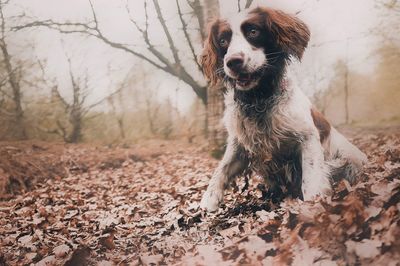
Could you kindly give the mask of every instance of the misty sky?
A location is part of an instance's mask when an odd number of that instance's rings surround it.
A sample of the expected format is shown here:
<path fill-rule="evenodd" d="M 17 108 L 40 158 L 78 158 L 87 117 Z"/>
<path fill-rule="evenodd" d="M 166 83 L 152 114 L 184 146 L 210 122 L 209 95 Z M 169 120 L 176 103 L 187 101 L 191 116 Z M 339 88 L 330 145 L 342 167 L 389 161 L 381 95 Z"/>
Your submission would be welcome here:
<path fill-rule="evenodd" d="M 373 71 L 373 62 L 370 55 L 377 45 L 376 40 L 370 30 L 379 22 L 373 0 L 322 0 L 304 1 L 282 0 L 270 0 L 268 1 L 255 1 L 252 6 L 263 5 L 279 8 L 291 13 L 300 12 L 298 16 L 308 24 L 311 30 L 312 38 L 309 49 L 305 55 L 302 65 L 296 66 L 307 70 L 304 75 L 306 80 L 309 73 L 313 71 L 325 74 L 328 78 L 332 73 L 332 64 L 339 58 L 344 58 L 347 54 L 350 67 L 362 72 Z M 34 44 L 36 50 L 32 51 L 24 50 L 25 56 L 29 57 L 35 54 L 41 59 L 47 61 L 47 69 L 49 78 L 56 79 L 63 94 L 68 96 L 69 86 L 65 53 L 72 58 L 74 70 L 78 73 L 82 73 L 87 70 L 90 75 L 90 83 L 92 90 L 91 101 L 102 98 L 115 88 L 117 82 L 124 78 L 128 72 L 135 72 L 144 65 L 135 57 L 111 48 L 95 39 L 73 35 L 61 35 L 56 32 L 43 28 L 39 30 L 29 30 L 18 33 L 18 37 L 15 41 L 20 44 L 14 49 L 20 49 L 25 43 Z M 30 16 L 40 19 L 52 19 L 58 21 L 86 21 L 91 14 L 88 2 L 84 0 L 16 0 L 12 6 L 7 10 L 8 14 L 17 14 L 23 11 Z M 102 30 L 109 38 L 118 42 L 129 43 L 139 51 L 143 50 L 140 36 L 129 22 L 129 16 L 125 9 L 126 1 L 93 0 Z M 154 84 L 160 85 L 158 97 L 162 98 L 175 96 L 178 88 L 178 105 L 181 110 L 186 110 L 192 102 L 195 96 L 185 84 L 160 71 L 154 71 Z M 160 0 L 164 15 L 174 32 L 174 25 L 178 25 L 179 21 L 175 12 L 175 0 Z M 151 37 L 157 44 L 162 44 L 165 40 L 155 17 L 150 13 Z M 128 1 L 132 17 L 139 22 L 143 22 L 143 2 L 140 0 Z M 237 11 L 237 2 L 232 0 L 221 0 L 221 14 L 226 15 Z M 201 48 L 201 42 L 197 41 L 197 49 Z"/>

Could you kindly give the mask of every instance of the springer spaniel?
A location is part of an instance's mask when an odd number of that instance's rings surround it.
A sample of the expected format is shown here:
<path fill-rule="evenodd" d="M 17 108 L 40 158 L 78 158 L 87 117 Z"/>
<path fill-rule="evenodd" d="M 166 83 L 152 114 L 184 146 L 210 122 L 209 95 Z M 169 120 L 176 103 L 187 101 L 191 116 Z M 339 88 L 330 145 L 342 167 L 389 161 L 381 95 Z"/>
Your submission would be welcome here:
<path fill-rule="evenodd" d="M 227 148 L 223 158 L 216 170 L 201 201 L 200 206 L 209 211 L 216 211 L 223 198 L 224 190 L 231 180 L 248 169 L 265 179 L 270 191 L 279 191 L 304 200 L 311 200 L 320 195 L 325 195 L 331 191 L 331 182 L 342 176 L 352 181 L 367 159 L 366 155 L 353 145 L 342 135 L 315 109 L 302 91 L 286 75 L 286 67 L 292 58 L 301 59 L 311 37 L 308 27 L 299 19 L 280 11 L 262 7 L 242 12 L 237 16 L 226 19 L 219 19 L 212 23 L 200 60 L 205 75 L 213 85 L 222 81 L 226 88 L 224 122 L 228 132 Z"/>

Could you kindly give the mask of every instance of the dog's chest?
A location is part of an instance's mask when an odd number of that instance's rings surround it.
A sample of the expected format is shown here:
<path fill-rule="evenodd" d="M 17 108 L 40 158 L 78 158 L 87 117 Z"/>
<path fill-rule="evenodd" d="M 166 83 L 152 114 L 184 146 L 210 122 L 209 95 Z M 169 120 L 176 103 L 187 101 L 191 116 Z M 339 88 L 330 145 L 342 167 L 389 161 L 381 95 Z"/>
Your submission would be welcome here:
<path fill-rule="evenodd" d="M 294 195 L 301 195 L 301 191 L 298 190 L 301 178 L 300 153 L 299 146 L 300 138 L 290 126 L 290 122 L 286 116 L 278 111 L 264 114 L 258 119 L 244 115 L 240 109 L 236 109 L 232 118 L 232 124 L 235 125 L 235 136 L 238 142 L 246 151 L 249 157 L 251 170 L 259 176 L 263 176 L 270 189 L 274 189 L 277 187 L 286 187 L 285 191 Z"/>
<path fill-rule="evenodd" d="M 234 126 L 234 130 L 238 143 L 244 147 L 251 157 L 263 158 L 265 162 L 278 159 L 279 160 L 289 156 L 297 148 L 298 142 L 297 137 L 293 134 L 294 130 L 291 130 L 286 116 L 275 109 L 265 112 L 261 112 L 256 116 L 251 116 L 244 114 L 240 108 L 236 106 L 233 111 L 232 123 Z"/>

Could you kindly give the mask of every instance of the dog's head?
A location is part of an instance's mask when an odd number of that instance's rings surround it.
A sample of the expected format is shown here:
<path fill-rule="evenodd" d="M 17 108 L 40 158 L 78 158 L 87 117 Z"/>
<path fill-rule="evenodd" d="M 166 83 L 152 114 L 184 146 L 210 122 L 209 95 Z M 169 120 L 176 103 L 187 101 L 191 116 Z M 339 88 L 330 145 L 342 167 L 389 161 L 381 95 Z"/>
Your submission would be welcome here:
<path fill-rule="evenodd" d="M 200 62 L 203 68 L 204 75 L 214 84 L 223 79 L 230 86 L 239 90 L 245 91 L 254 88 L 266 73 L 274 73 L 279 64 L 287 60 L 292 56 L 301 59 L 310 37 L 310 33 L 308 28 L 302 21 L 295 17 L 280 11 L 267 8 L 257 8 L 250 11 L 246 11 L 228 19 L 219 19 L 213 22 L 210 27 L 208 37 L 204 45 L 204 50 L 200 58 Z"/>

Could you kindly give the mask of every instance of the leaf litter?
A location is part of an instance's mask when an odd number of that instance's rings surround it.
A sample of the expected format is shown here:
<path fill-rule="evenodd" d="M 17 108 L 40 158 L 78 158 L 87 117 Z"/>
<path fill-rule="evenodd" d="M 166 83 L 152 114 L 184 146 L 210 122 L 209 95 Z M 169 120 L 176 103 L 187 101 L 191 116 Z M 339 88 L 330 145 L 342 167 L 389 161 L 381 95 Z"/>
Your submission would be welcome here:
<path fill-rule="evenodd" d="M 96 147 L 88 145 L 66 145 L 43 143 L 7 143 L 0 146 L 0 152 L 8 156 L 0 158 L 0 175 L 3 186 L 3 196 L 0 205 L 0 265 L 235 265 L 349 265 L 357 264 L 378 265 L 396 265 L 400 259 L 400 133 L 398 129 L 389 131 L 351 132 L 355 143 L 368 154 L 369 162 L 359 182 L 352 185 L 344 181 L 335 184 L 333 196 L 311 202 L 287 198 L 279 202 L 268 197 L 268 192 L 257 177 L 251 177 L 247 183 L 240 177 L 235 188 L 226 193 L 224 202 L 218 212 L 210 214 L 199 210 L 198 204 L 214 169 L 218 162 L 209 156 L 205 145 L 193 146 L 178 142 L 153 142 L 142 146 L 126 147 Z M 20 180 L 17 186 L 5 178 Z M 24 169 L 11 169 L 10 164 L 18 168 L 23 163 Z M 27 165 L 33 164 L 37 167 L 31 171 Z"/>

